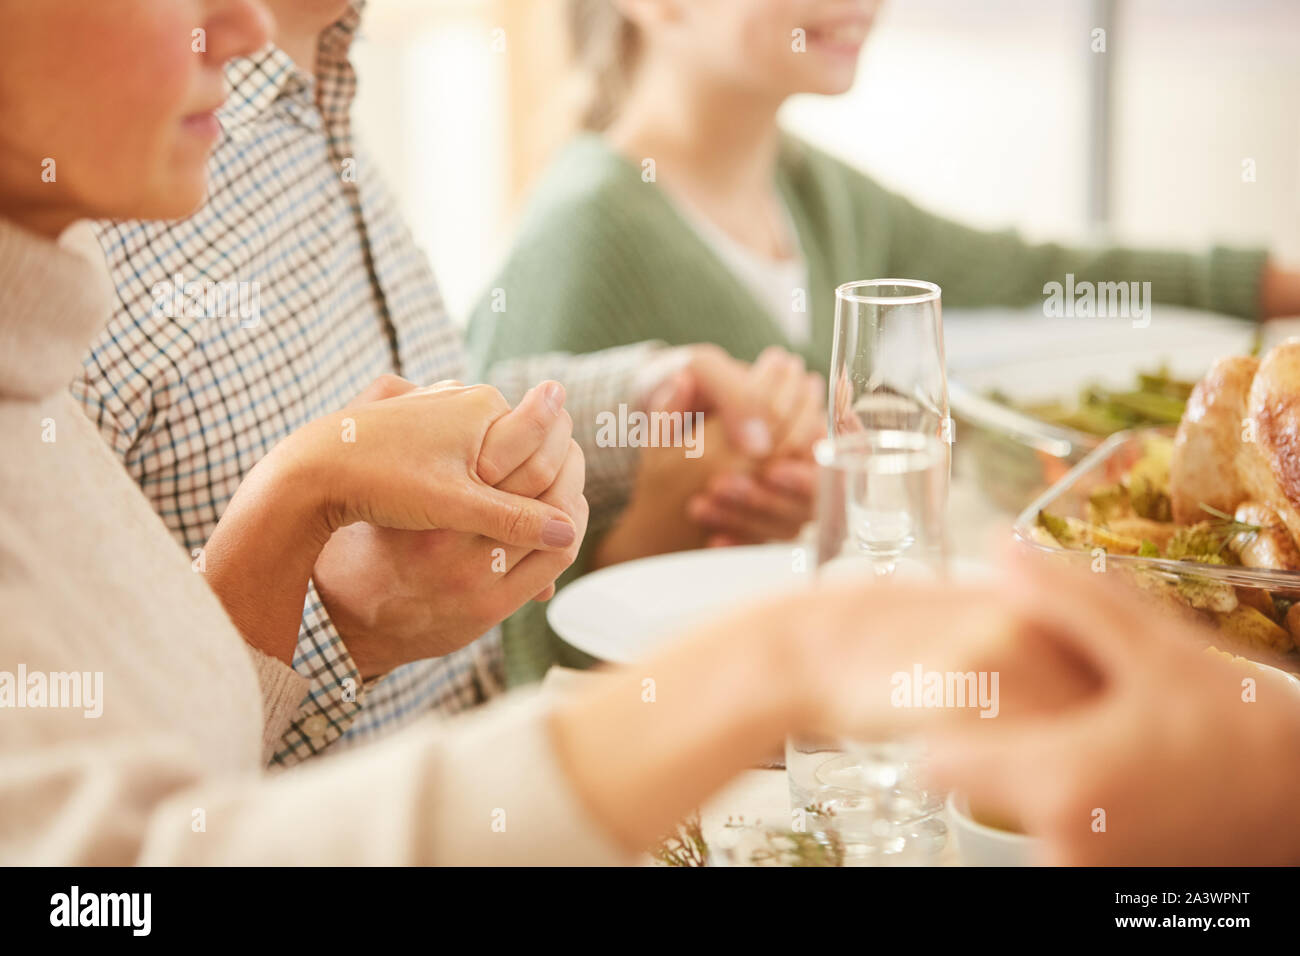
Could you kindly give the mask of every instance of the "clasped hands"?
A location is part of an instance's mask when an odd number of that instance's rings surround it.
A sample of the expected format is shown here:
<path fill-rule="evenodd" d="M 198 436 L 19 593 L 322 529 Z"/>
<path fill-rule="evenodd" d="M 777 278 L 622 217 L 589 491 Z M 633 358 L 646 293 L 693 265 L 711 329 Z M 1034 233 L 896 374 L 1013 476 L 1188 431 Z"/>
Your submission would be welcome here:
<path fill-rule="evenodd" d="M 406 662 L 448 654 L 480 636 L 531 599 L 546 600 L 554 593 L 554 581 L 575 559 L 587 527 L 583 455 L 558 382 L 539 383 L 512 410 L 495 388 L 444 382 L 423 389 L 391 375 L 376 382 L 342 412 L 355 423 L 357 443 L 370 442 L 375 487 L 363 496 L 374 503 L 331 520 L 332 532 L 314 565 L 313 576 L 318 593 L 363 677 L 370 679 Z M 811 515 L 813 475 L 809 448 L 825 422 L 821 380 L 804 370 L 802 361 L 779 349 L 768 349 L 751 368 L 713 346 L 687 347 L 683 366 L 648 397 L 650 407 L 710 414 L 711 443 L 700 461 L 685 458 L 680 449 L 643 449 L 634 499 L 602 543 L 594 564 L 607 564 L 673 548 L 791 538 Z M 392 413 L 392 401 L 425 401 L 427 423 L 407 422 L 393 427 L 465 431 L 459 447 L 472 469 L 449 469 L 444 506 L 421 513 L 391 510 L 428 497 L 425 488 L 392 486 L 404 468 L 384 469 L 383 462 L 401 454 L 402 440 L 375 427 Z M 526 510 L 531 499 L 558 512 L 547 519 Z"/>
<path fill-rule="evenodd" d="M 462 445 L 469 468 L 454 473 L 450 506 L 428 516 L 360 515 L 334 532 L 318 557 L 313 574 L 318 593 L 363 677 L 369 679 L 410 661 L 444 655 L 468 644 L 528 601 L 550 597 L 556 579 L 574 560 L 586 529 L 588 510 L 583 494 L 585 471 L 582 449 L 572 438 L 573 421 L 564 406 L 565 391 L 558 382 L 544 382 L 531 389 L 513 410 L 495 388 L 446 381 L 423 389 L 390 375 L 377 381 L 344 411 L 359 416 L 404 396 L 423 394 L 439 399 L 425 427 L 452 426 L 482 440 Z M 529 498 L 558 510 L 559 515 L 531 515 L 526 509 Z M 422 497 L 420 489 L 411 489 L 415 502 Z"/>

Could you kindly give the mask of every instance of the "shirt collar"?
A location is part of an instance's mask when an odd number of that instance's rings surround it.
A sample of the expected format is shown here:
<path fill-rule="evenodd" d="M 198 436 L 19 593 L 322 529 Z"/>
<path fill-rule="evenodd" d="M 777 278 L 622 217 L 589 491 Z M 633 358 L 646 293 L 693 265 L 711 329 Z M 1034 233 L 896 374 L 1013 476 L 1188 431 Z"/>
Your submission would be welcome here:
<path fill-rule="evenodd" d="M 230 92 L 226 103 L 216 112 L 223 128 L 230 132 L 257 121 L 280 97 L 296 95 L 315 88 L 317 81 L 332 94 L 325 99 L 328 121 L 349 110 L 355 86 L 349 55 L 367 0 L 352 0 L 343 16 L 323 32 L 318 49 L 317 78 L 299 68 L 288 54 L 273 44 L 248 57 L 236 58 L 227 65 L 225 72 Z"/>

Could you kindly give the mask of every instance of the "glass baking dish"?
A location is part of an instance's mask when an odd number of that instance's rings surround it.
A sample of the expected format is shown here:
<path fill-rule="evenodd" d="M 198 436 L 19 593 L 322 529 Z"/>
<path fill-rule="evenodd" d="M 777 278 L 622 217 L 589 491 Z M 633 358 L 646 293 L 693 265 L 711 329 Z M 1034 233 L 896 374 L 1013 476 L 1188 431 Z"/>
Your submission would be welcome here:
<path fill-rule="evenodd" d="M 1170 437 L 1174 428 L 1134 430 L 1116 433 L 1087 455 L 1061 479 L 1024 509 L 1015 522 L 1014 533 L 1019 541 L 1041 552 L 1067 556 L 1087 562 L 1095 552 L 1051 545 L 1036 539 L 1032 532 L 1043 509 L 1058 517 L 1073 517 L 1087 520 L 1089 494 L 1098 487 L 1118 483 L 1142 455 L 1145 441 L 1152 437 Z M 1105 559 L 1107 571 L 1114 568 L 1153 573 L 1171 581 L 1187 578 L 1224 583 L 1236 587 L 1239 603 L 1252 606 L 1267 591 L 1269 598 L 1300 599 L 1300 572 L 1207 564 L 1193 561 L 1107 553 Z M 1285 666 L 1286 670 L 1295 671 L 1300 655 L 1294 650 L 1286 654 L 1257 652 L 1233 645 L 1232 640 L 1224 640 L 1224 646 L 1251 659 Z"/>
<path fill-rule="evenodd" d="M 1189 315 L 1174 322 L 1158 322 L 1135 339 L 1136 331 L 1126 324 L 1039 322 L 1023 327 L 1011 336 L 994 337 L 982 353 L 968 340 L 950 352 L 950 411 L 956 421 L 955 472 L 973 478 L 985 496 L 1008 515 L 1015 516 L 1031 501 L 1050 489 L 1108 437 L 1051 424 L 1016 409 L 1051 403 L 1073 403 L 1087 385 L 1123 391 L 1135 388 L 1139 374 L 1163 370 L 1180 380 L 1195 382 L 1223 355 L 1243 353 L 1251 347 L 1246 327 L 1222 322 L 1196 322 Z M 1012 402 L 1016 408 L 990 398 L 996 392 Z"/>
<path fill-rule="evenodd" d="M 955 468 L 958 474 L 972 476 L 983 494 L 1004 513 L 1014 515 L 1031 499 L 1049 489 L 1105 439 L 1043 422 L 974 392 L 955 380 L 950 383 L 951 413 L 956 421 L 958 441 L 954 442 Z"/>

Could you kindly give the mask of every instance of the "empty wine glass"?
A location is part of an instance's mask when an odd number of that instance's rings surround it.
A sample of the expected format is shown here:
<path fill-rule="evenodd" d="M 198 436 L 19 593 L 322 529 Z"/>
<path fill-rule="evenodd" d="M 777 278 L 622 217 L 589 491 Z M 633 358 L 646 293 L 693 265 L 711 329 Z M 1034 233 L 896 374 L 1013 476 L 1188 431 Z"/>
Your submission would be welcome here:
<path fill-rule="evenodd" d="M 930 282 L 901 279 L 874 279 L 847 283 L 836 288 L 836 313 L 829 383 L 829 434 L 836 435 L 866 429 L 885 429 L 925 433 L 946 440 L 950 437 L 949 412 L 941 315 L 941 288 Z"/>

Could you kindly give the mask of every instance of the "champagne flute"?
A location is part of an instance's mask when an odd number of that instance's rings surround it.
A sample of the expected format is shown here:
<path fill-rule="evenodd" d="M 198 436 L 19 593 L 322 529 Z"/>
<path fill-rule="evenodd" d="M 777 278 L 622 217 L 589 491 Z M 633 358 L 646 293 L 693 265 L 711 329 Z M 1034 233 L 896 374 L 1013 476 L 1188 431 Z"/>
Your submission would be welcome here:
<path fill-rule="evenodd" d="M 937 285 L 919 280 L 873 279 L 848 283 L 836 288 L 836 309 L 829 392 L 829 435 L 870 428 L 925 432 L 945 439 L 949 411 L 941 314 L 941 290 Z"/>
<path fill-rule="evenodd" d="M 843 284 L 836 289 L 836 313 L 828 399 L 829 435 L 840 436 L 871 430 L 910 432 L 951 441 L 952 431 L 949 409 L 941 315 L 941 288 L 930 282 L 901 279 L 872 279 Z M 910 516 L 901 506 L 899 481 L 880 475 L 868 493 L 857 500 L 856 528 L 863 548 L 874 556 L 877 574 L 892 574 L 897 557 L 910 546 Z M 950 470 L 950 448 L 945 450 Z"/>
<path fill-rule="evenodd" d="M 893 577 L 946 579 L 949 559 L 945 514 L 949 448 L 937 436 L 916 431 L 861 429 L 819 442 L 815 452 L 820 474 L 815 557 L 818 580 L 870 580 L 879 576 L 883 550 Z M 794 817 L 812 833 L 843 845 L 848 862 L 872 865 L 931 862 L 946 843 L 946 827 L 940 817 L 944 795 L 927 790 L 917 780 L 921 753 L 907 740 L 851 741 L 789 737 L 786 748 L 787 771 Z M 883 502 L 892 518 L 886 527 L 876 516 Z"/>

